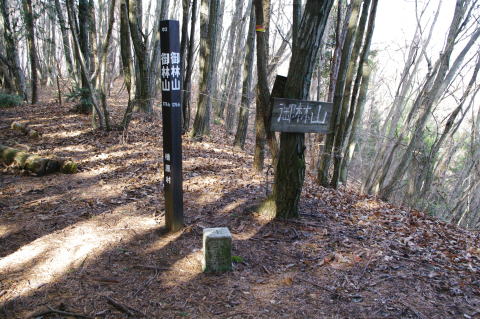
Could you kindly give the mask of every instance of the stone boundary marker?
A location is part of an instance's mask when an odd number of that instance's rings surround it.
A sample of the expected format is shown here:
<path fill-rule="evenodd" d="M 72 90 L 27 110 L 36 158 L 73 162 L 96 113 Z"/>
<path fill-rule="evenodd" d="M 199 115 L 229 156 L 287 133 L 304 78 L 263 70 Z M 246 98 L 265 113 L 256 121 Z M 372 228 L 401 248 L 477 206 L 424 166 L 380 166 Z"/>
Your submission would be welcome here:
<path fill-rule="evenodd" d="M 232 237 L 228 228 L 224 227 L 217 228 L 205 228 L 203 231 L 203 250 L 202 271 L 210 273 L 223 272 L 232 270 L 232 259 L 231 255 L 232 241 Z"/>

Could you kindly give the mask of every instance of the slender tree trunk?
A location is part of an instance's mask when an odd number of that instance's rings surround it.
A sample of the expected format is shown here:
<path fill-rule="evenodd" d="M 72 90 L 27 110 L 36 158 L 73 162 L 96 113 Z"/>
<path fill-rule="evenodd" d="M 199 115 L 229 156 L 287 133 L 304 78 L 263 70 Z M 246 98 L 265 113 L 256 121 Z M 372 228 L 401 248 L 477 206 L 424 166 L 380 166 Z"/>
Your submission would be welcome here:
<path fill-rule="evenodd" d="M 255 129 L 255 141 L 254 168 L 258 173 L 263 170 L 265 159 L 265 144 L 268 136 L 268 140 L 273 160 L 277 159 L 278 148 L 274 133 L 269 133 L 270 131 L 267 126 L 270 106 L 270 96 L 268 78 L 269 39 L 270 17 L 270 0 L 254 0 L 255 7 L 256 21 L 259 29 L 257 31 L 257 87 L 256 106 Z"/>
<path fill-rule="evenodd" d="M 122 68 L 124 79 L 125 85 L 127 89 L 128 95 L 128 101 L 127 106 L 122 122 L 122 127 L 125 132 L 128 128 L 131 118 L 133 110 L 132 96 L 134 96 L 135 86 L 135 81 L 132 80 L 132 76 L 134 72 L 133 58 L 131 54 L 132 50 L 130 39 L 130 34 L 128 16 L 127 0 L 120 0 L 120 51 L 122 63 Z"/>
<path fill-rule="evenodd" d="M 423 135 L 423 131 L 432 108 L 437 102 L 452 79 L 454 74 L 458 69 L 466 54 L 473 46 L 480 35 L 480 29 L 478 29 L 472 34 L 463 49 L 452 64 L 450 64 L 450 58 L 457 42 L 457 38 L 465 23 L 464 19 L 468 8 L 469 0 L 457 0 L 455 11 L 449 30 L 445 46 L 430 76 L 426 81 L 422 89 L 414 102 L 414 108 L 420 111 L 411 139 L 399 163 L 395 169 L 389 181 L 381 187 L 380 194 L 383 199 L 387 199 L 392 194 L 403 177 L 410 163 L 416 145 Z"/>
<path fill-rule="evenodd" d="M 363 187 L 369 193 L 373 193 L 378 194 L 378 192 L 385 182 L 388 173 L 391 168 L 392 160 L 399 145 L 403 143 L 404 137 L 409 131 L 413 131 L 411 124 L 414 114 L 418 113 L 418 105 L 414 104 L 403 124 L 404 129 L 399 131 L 398 124 L 408 100 L 415 100 L 414 96 L 409 97 L 408 95 L 414 83 L 421 59 L 416 56 L 421 51 L 425 56 L 425 48 L 428 44 L 432 36 L 436 24 L 440 9 L 441 1 L 440 1 L 437 8 L 437 12 L 430 27 L 429 33 L 426 39 L 422 41 L 421 36 L 421 27 L 417 24 L 417 29 L 412 42 L 408 56 L 401 78 L 392 107 L 387 119 L 391 118 L 390 122 L 386 121 L 382 128 L 381 137 L 386 135 L 383 145 L 381 143 L 373 164 Z M 433 82 L 432 69 L 429 59 L 429 73 L 427 76 L 425 87 L 431 87 Z M 392 147 L 390 140 L 394 140 L 394 135 L 398 136 Z"/>
<path fill-rule="evenodd" d="M 283 62 L 285 57 L 286 57 L 287 49 L 290 45 L 290 42 L 289 42 L 292 38 L 292 29 L 289 30 L 289 31 L 282 40 L 282 43 L 277 50 L 273 55 L 271 58 L 270 62 L 268 64 L 268 74 L 269 84 L 274 77 L 278 67 Z"/>
<path fill-rule="evenodd" d="M 419 197 L 424 197 L 430 189 L 433 180 L 434 174 L 434 168 L 437 161 L 439 152 L 445 140 L 454 126 L 456 118 L 462 110 L 472 91 L 476 82 L 480 67 L 480 56 L 478 56 L 476 64 L 472 76 L 462 96 L 459 101 L 458 105 L 449 116 L 442 133 L 436 142 L 432 146 L 427 163 L 426 167 L 423 168 L 423 175 L 422 183 L 421 192 L 419 192 Z"/>
<path fill-rule="evenodd" d="M 82 70 L 79 52 L 75 55 L 77 59 L 77 64 L 80 68 L 80 74 L 82 86 L 81 98 L 79 103 L 76 108 L 78 112 L 88 114 L 92 111 L 92 101 L 94 92 L 89 90 L 89 85 L 92 69 L 91 52 L 91 48 L 89 39 L 90 17 L 88 0 L 78 0 L 78 21 L 74 16 L 71 18 L 78 22 L 78 28 L 75 35 L 79 43 L 79 48 L 84 60 L 86 70 L 86 74 Z M 94 85 L 91 82 L 90 85 Z"/>
<path fill-rule="evenodd" d="M 416 34 L 411 44 L 405 65 L 400 77 L 401 79 L 396 92 L 392 107 L 379 134 L 381 136 L 385 136 L 385 141 L 380 141 L 376 147 L 377 149 L 375 157 L 365 180 L 362 186 L 362 193 L 364 190 L 368 193 L 372 193 L 374 186 L 379 183 L 379 178 L 382 174 L 382 164 L 384 164 L 387 156 L 387 149 L 390 145 L 402 113 L 405 106 L 405 102 L 413 84 L 413 79 L 419 64 L 420 59 L 417 59 L 417 55 L 419 47 L 419 39 L 417 34 Z M 390 119 L 390 127 L 387 131 L 387 125 Z"/>
<path fill-rule="evenodd" d="M 237 32 L 241 27 L 241 22 L 243 7 L 243 0 L 236 0 L 235 5 L 235 9 L 230 27 L 229 33 L 227 50 L 225 62 L 224 67 L 223 78 L 221 88 L 223 90 L 222 95 L 222 103 L 217 104 L 217 109 L 215 109 L 215 116 L 219 118 L 224 118 L 224 112 L 227 105 L 230 93 L 230 83 L 234 83 L 230 80 L 233 76 L 233 71 L 234 59 L 230 58 L 234 55 L 234 46 L 236 42 Z"/>
<path fill-rule="evenodd" d="M 201 76 L 200 83 L 200 88 L 197 111 L 192 130 L 192 137 L 197 138 L 201 138 L 210 133 L 210 108 L 211 104 L 209 100 L 212 88 L 214 64 L 215 53 L 217 47 L 216 38 L 217 40 L 216 33 L 218 30 L 217 22 L 218 22 L 220 3 L 221 0 L 211 0 L 209 8 L 208 0 L 202 0 L 201 3 L 200 26 L 201 30 L 200 57 L 200 72 Z"/>
<path fill-rule="evenodd" d="M 28 97 L 26 87 L 25 80 L 25 76 L 21 68 L 17 46 L 15 36 L 10 23 L 10 17 L 8 11 L 10 7 L 8 1 L 9 0 L 0 0 L 0 9 L 3 17 L 4 29 L 5 48 L 8 62 L 9 69 L 15 80 L 16 87 L 15 90 L 18 95 L 22 96 L 25 101 L 26 101 Z"/>
<path fill-rule="evenodd" d="M 188 46 L 188 22 L 190 19 L 190 0 L 182 0 L 182 19 L 181 42 L 180 46 L 181 62 L 181 70 L 182 78 L 184 79 L 185 77 L 186 61 Z"/>
<path fill-rule="evenodd" d="M 376 15 L 378 4 L 378 0 L 373 0 L 370 10 L 368 25 L 366 32 L 365 42 L 363 46 L 360 58 L 350 101 L 350 108 L 346 123 L 347 127 L 345 130 L 345 136 L 343 137 L 342 146 L 348 135 L 348 140 L 345 148 L 346 156 L 343 157 L 338 169 L 339 181 L 344 185 L 347 181 L 347 166 L 353 156 L 353 154 L 355 147 L 353 144 L 355 138 L 351 135 L 355 135 L 358 123 L 363 112 L 363 107 L 357 112 L 358 105 L 357 100 L 361 85 L 360 84 L 364 78 L 363 74 L 364 68 L 368 68 L 368 57 L 370 50 L 371 41 L 373 36 Z M 368 70 L 367 82 L 363 88 L 363 90 L 367 90 L 368 86 L 369 76 L 371 71 Z M 363 103 L 364 103 L 366 97 L 362 97 Z M 367 93 L 362 91 L 362 95 Z M 362 25 L 360 22 L 360 26 L 362 29 Z"/>
<path fill-rule="evenodd" d="M 152 92 L 150 88 L 151 80 L 150 65 L 148 59 L 148 53 L 145 40 L 143 40 L 141 18 L 141 0 L 128 0 L 129 20 L 130 33 L 138 66 L 138 74 L 136 71 L 136 99 L 135 104 L 138 109 L 139 110 L 146 113 L 153 113 L 152 103 L 149 99 L 154 98 L 150 95 Z"/>
<path fill-rule="evenodd" d="M 197 18 L 197 8 L 198 0 L 193 0 L 192 7 L 190 33 L 190 37 L 187 56 L 187 61 L 186 74 L 184 80 L 183 86 L 184 90 L 183 95 L 183 131 L 184 133 L 188 131 L 190 126 L 191 110 L 191 96 L 192 85 L 193 63 L 195 43 L 195 29 Z"/>
<path fill-rule="evenodd" d="M 30 61 L 31 73 L 31 98 L 32 104 L 36 104 L 38 101 L 38 77 L 37 68 L 38 64 L 37 57 L 37 52 L 35 43 L 34 22 L 31 0 L 22 0 L 25 23 L 26 28 L 27 32 L 27 40 L 28 44 Z"/>
<path fill-rule="evenodd" d="M 107 62 L 108 52 L 110 45 L 113 28 L 115 8 L 116 4 L 116 0 L 111 0 L 110 2 L 108 23 L 106 35 L 104 41 L 101 46 L 100 51 L 98 58 L 98 68 L 97 72 L 102 75 L 97 84 L 97 90 L 99 92 L 101 99 L 101 105 L 104 119 L 105 129 L 110 130 L 111 129 L 110 122 L 110 116 L 108 110 L 108 106 L 106 100 L 106 84 L 105 79 L 107 72 Z"/>
<path fill-rule="evenodd" d="M 352 5 L 352 13 L 350 17 L 343 47 L 341 60 L 339 68 L 338 80 L 335 86 L 335 92 L 333 104 L 333 109 L 331 117 L 331 121 L 330 132 L 327 136 L 318 171 L 317 181 L 324 186 L 330 186 L 328 181 L 330 164 L 332 152 L 336 154 L 340 151 L 337 149 L 333 149 L 336 136 L 335 136 L 339 129 L 342 109 L 342 103 L 347 75 L 348 68 L 352 51 L 353 40 L 359 16 L 360 10 L 361 0 L 353 0 Z"/>
<path fill-rule="evenodd" d="M 239 100 L 241 81 L 238 80 L 242 78 L 242 67 L 244 59 L 245 47 L 246 37 L 245 35 L 247 31 L 247 15 L 245 18 L 240 21 L 236 36 L 235 52 L 231 68 L 230 82 L 228 85 L 228 95 L 225 102 L 226 108 L 226 118 L 225 125 L 228 132 L 233 132 L 238 103 L 241 98 Z M 249 13 L 251 8 L 251 2 L 248 2 L 246 13 Z"/>
<path fill-rule="evenodd" d="M 255 10 L 253 6 L 251 6 L 251 10 L 248 34 L 248 38 L 246 46 L 246 53 L 243 74 L 243 81 L 242 96 L 236 135 L 235 136 L 234 145 L 243 149 L 244 147 L 247 133 L 249 112 L 251 101 L 253 74 L 254 55 L 255 37 Z"/>
<path fill-rule="evenodd" d="M 340 175 L 342 183 L 346 183 L 348 175 L 348 167 L 352 159 L 356 149 L 357 143 L 357 136 L 356 132 L 364 111 L 370 79 L 370 76 L 372 71 L 366 59 L 363 63 L 362 69 L 358 72 L 361 72 L 361 84 L 359 90 L 358 100 L 356 103 L 354 114 L 352 121 L 352 125 L 346 148 L 346 157 L 342 164 Z"/>
<path fill-rule="evenodd" d="M 302 0 L 293 0 L 293 8 L 292 29 L 292 47 L 297 46 L 298 33 L 302 16 Z"/>
<path fill-rule="evenodd" d="M 340 170 L 344 155 L 344 146 L 346 134 L 351 124 L 351 120 L 353 117 L 353 112 L 349 122 L 347 122 L 347 116 L 348 108 L 351 103 L 352 86 L 355 72 L 357 66 L 357 62 L 364 37 L 366 24 L 370 5 L 370 0 L 363 0 L 362 14 L 361 14 L 360 19 L 355 31 L 355 40 L 348 65 L 343 94 L 340 105 L 341 105 L 339 117 L 335 133 L 334 152 L 334 163 L 333 176 L 330 184 L 333 188 L 337 188 L 340 180 Z"/>
<path fill-rule="evenodd" d="M 89 52 L 90 55 L 89 60 L 90 63 L 89 68 L 92 75 L 98 67 L 98 62 L 96 58 L 98 54 L 99 47 L 97 39 L 97 28 L 95 10 L 94 0 L 89 0 L 88 5 L 88 39 L 89 43 L 88 45 L 90 49 Z M 96 79 L 94 79 L 92 84 L 96 85 Z"/>
<path fill-rule="evenodd" d="M 212 73 L 212 80 L 211 89 L 210 93 L 212 98 L 209 99 L 208 102 L 210 104 L 209 108 L 213 113 L 213 110 L 217 109 L 219 104 L 221 104 L 218 98 L 219 91 L 218 82 L 222 80 L 219 76 L 219 63 L 220 65 L 223 49 L 222 43 L 223 27 L 223 21 L 225 5 L 225 1 L 220 1 L 218 12 L 217 28 L 215 36 L 216 48 L 214 55 Z M 223 41 L 224 45 L 227 41 Z"/>
<path fill-rule="evenodd" d="M 160 5 L 160 1 L 157 1 L 157 6 L 161 5 L 160 6 L 159 15 L 156 19 L 154 25 L 153 31 L 155 35 L 155 40 L 151 48 L 152 54 L 150 61 L 148 80 L 148 86 L 149 92 L 145 108 L 148 110 L 153 110 L 154 101 L 157 94 L 157 83 L 159 67 L 160 55 L 160 30 L 159 28 L 161 20 L 166 20 L 168 16 L 170 0 L 162 0 Z M 148 57 L 148 54 L 145 55 Z"/>
<path fill-rule="evenodd" d="M 87 67 L 85 55 L 83 54 L 77 34 L 78 34 L 77 27 L 75 24 L 74 19 L 73 0 L 66 0 L 67 7 L 68 19 L 71 31 L 72 38 L 74 43 L 74 48 L 76 52 L 76 56 L 78 57 L 78 62 L 80 66 L 83 78 L 87 79 L 86 83 L 87 87 L 88 93 L 91 97 L 91 100 L 93 107 L 97 113 L 99 118 L 99 125 L 101 129 L 105 128 L 103 115 L 100 111 L 99 103 L 95 94 L 95 89 L 89 77 L 90 73 Z M 80 17 L 80 10 L 79 12 L 79 19 Z M 88 51 L 87 54 L 88 57 Z"/>
<path fill-rule="evenodd" d="M 346 10 L 345 18 L 342 20 L 342 0 L 338 0 L 337 7 L 337 13 L 335 31 L 335 47 L 331 61 L 330 74 L 330 79 L 328 91 L 327 101 L 332 102 L 334 97 L 335 89 L 338 80 L 338 76 L 339 70 L 342 54 L 342 49 L 344 44 L 348 29 L 349 23 L 353 7 L 351 3 Z"/>
<path fill-rule="evenodd" d="M 53 79 L 55 78 L 56 72 L 56 65 L 57 57 L 56 53 L 57 49 L 56 26 L 54 17 L 56 16 L 55 8 L 54 7 L 50 7 L 50 24 L 51 24 L 50 28 L 51 36 L 50 35 L 51 42 L 49 48 L 48 72 L 51 80 L 51 85 L 53 85 Z"/>

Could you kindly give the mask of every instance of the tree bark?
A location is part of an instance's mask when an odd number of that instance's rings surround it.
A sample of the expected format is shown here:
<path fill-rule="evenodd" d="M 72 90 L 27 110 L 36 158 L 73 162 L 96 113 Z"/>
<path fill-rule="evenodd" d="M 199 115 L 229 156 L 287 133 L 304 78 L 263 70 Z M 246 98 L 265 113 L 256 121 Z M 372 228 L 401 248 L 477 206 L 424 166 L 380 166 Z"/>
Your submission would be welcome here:
<path fill-rule="evenodd" d="M 251 101 L 253 74 L 254 55 L 255 37 L 255 11 L 253 6 L 251 6 L 251 10 L 248 34 L 248 38 L 246 46 L 246 53 L 243 74 L 243 83 L 241 103 L 238 120 L 237 130 L 235 136 L 234 145 L 243 149 L 244 147 L 247 133 L 249 112 Z"/>
<path fill-rule="evenodd" d="M 268 140 L 273 159 L 277 158 L 277 142 L 273 133 L 272 134 L 266 125 L 268 121 L 270 96 L 268 78 L 269 37 L 270 19 L 270 0 L 254 0 L 256 19 L 256 24 L 261 28 L 257 33 L 257 87 L 256 106 L 255 129 L 255 142 L 254 165 L 255 171 L 259 172 L 263 171 L 265 159 L 265 144 L 268 136 Z"/>
<path fill-rule="evenodd" d="M 337 7 L 337 12 L 335 30 L 335 48 L 331 59 L 330 72 L 330 79 L 327 98 L 327 102 L 333 102 L 334 95 L 337 82 L 342 53 L 342 49 L 344 44 L 346 35 L 348 30 L 349 21 L 351 16 L 353 7 L 352 4 L 348 5 L 345 15 L 344 19 L 342 19 L 342 0 L 338 0 Z"/>
<path fill-rule="evenodd" d="M 224 46 L 222 45 L 223 25 L 223 21 L 225 5 L 225 1 L 220 1 L 218 11 L 217 28 L 215 36 L 216 48 L 213 60 L 212 77 L 211 92 L 210 90 L 211 97 L 208 101 L 210 104 L 210 109 L 212 113 L 221 103 L 217 97 L 220 90 L 218 84 L 221 79 L 219 75 L 219 67 L 221 60 L 223 50 Z M 227 41 L 223 41 L 224 45 Z M 241 81 L 237 81 L 238 84 Z"/>
<path fill-rule="evenodd" d="M 195 43 L 195 29 L 197 18 L 197 10 L 198 0 L 193 0 L 192 6 L 190 36 L 189 44 L 188 48 L 187 61 L 186 72 L 183 85 L 184 90 L 183 95 L 183 131 L 184 133 L 188 131 L 190 126 L 191 110 L 191 96 L 192 84 L 193 63 Z"/>
<path fill-rule="evenodd" d="M 222 0 L 211 0 L 209 8 L 208 0 L 201 0 L 200 26 L 201 30 L 200 57 L 200 72 L 201 76 L 200 81 L 200 87 L 197 110 L 191 135 L 192 137 L 201 139 L 204 135 L 209 135 L 210 131 L 210 108 L 211 104 L 209 100 L 212 87 L 213 78 L 214 62 L 217 46 L 216 39 L 217 41 L 216 33 L 218 29 L 217 23 L 219 15 L 220 1 Z"/>
<path fill-rule="evenodd" d="M 29 51 L 29 55 L 31 71 L 31 98 L 32 104 L 36 104 L 38 101 L 38 77 L 37 68 L 38 64 L 37 57 L 37 53 L 35 41 L 34 24 L 34 20 L 31 0 L 22 0 L 23 10 L 25 22 L 25 26 L 27 31 L 27 39 Z"/>
<path fill-rule="evenodd" d="M 342 163 L 344 159 L 344 148 L 346 133 L 351 125 L 351 121 L 353 118 L 353 111 L 349 122 L 347 116 L 348 108 L 351 103 L 352 86 L 355 72 L 357 66 L 357 62 L 365 33 L 365 29 L 367 21 L 370 3 L 370 0 L 363 0 L 362 14 L 361 14 L 360 19 L 355 31 L 355 40 L 349 62 L 344 87 L 338 123 L 335 133 L 334 154 L 334 163 L 333 176 L 330 184 L 333 188 L 337 188 L 340 180 L 340 172 Z"/>
<path fill-rule="evenodd" d="M 0 9 L 3 17 L 5 46 L 6 56 L 8 61 L 8 65 L 9 69 L 15 80 L 16 85 L 15 90 L 16 94 L 21 95 L 26 102 L 28 97 L 26 87 L 25 80 L 25 76 L 22 70 L 20 63 L 18 51 L 15 38 L 10 22 L 10 17 L 8 13 L 9 6 L 8 0 L 0 0 Z"/>
<path fill-rule="evenodd" d="M 155 35 L 155 40 L 151 48 L 152 54 L 150 61 L 148 80 L 148 88 L 149 92 L 146 104 L 145 109 L 153 111 L 153 107 L 155 98 L 157 94 L 157 83 L 159 67 L 160 49 L 160 21 L 168 19 L 168 14 L 169 10 L 170 0 L 162 0 L 160 5 L 160 0 L 157 1 L 157 6 L 161 5 L 160 6 L 159 14 L 156 18 L 154 25 L 153 31 Z M 148 57 L 148 54 L 145 55 Z"/>
<path fill-rule="evenodd" d="M 243 7 L 243 0 L 235 0 L 235 9 L 230 27 L 228 41 L 227 51 L 224 66 L 223 78 L 221 86 L 222 91 L 222 99 L 221 103 L 217 104 L 217 108 L 215 110 L 215 116 L 219 118 L 224 118 L 224 114 L 225 108 L 228 104 L 229 94 L 230 96 L 231 79 L 233 76 L 233 71 L 234 59 L 230 58 L 234 55 L 234 48 L 238 34 L 237 30 L 240 30 L 242 24 L 241 23 Z"/>
<path fill-rule="evenodd" d="M 298 34 L 299 29 L 302 16 L 302 0 L 293 0 L 293 7 L 292 28 L 292 47 L 297 46 Z"/>
<path fill-rule="evenodd" d="M 127 105 L 122 122 L 122 126 L 123 130 L 127 131 L 130 122 L 133 110 L 133 103 L 132 98 L 135 94 L 135 81 L 132 80 L 132 76 L 134 72 L 133 58 L 131 54 L 132 50 L 130 39 L 130 34 L 128 16 L 128 5 L 127 0 L 120 0 L 120 51 L 122 63 L 122 68 L 124 79 L 125 85 L 127 89 L 128 95 L 128 101 Z"/>
<path fill-rule="evenodd" d="M 102 130 L 105 126 L 105 124 L 103 115 L 100 111 L 98 100 L 95 94 L 95 90 L 93 85 L 89 77 L 90 73 L 87 67 L 86 62 L 85 56 L 81 50 L 79 40 L 77 36 L 77 31 L 76 26 L 74 21 L 73 0 L 66 0 L 67 8 L 68 18 L 76 55 L 78 57 L 78 61 L 82 75 L 82 78 L 86 79 L 86 87 L 87 92 L 91 98 L 91 102 L 97 113 L 98 117 L 99 126 Z"/>
<path fill-rule="evenodd" d="M 188 46 L 189 39 L 188 36 L 188 22 L 190 19 L 190 5 L 191 1 L 189 0 L 182 0 L 182 19 L 181 42 L 180 46 L 181 62 L 181 70 L 182 78 L 184 79 L 185 77 L 186 61 Z"/>
<path fill-rule="evenodd" d="M 148 59 L 148 53 L 146 45 L 146 42 L 143 37 L 142 30 L 141 21 L 139 21 L 139 16 L 141 13 L 140 6 L 141 8 L 141 0 L 128 0 L 129 22 L 130 31 L 137 64 L 138 62 L 138 73 L 136 76 L 136 96 L 135 107 L 140 111 L 147 113 L 153 113 L 152 103 L 149 100 L 154 97 L 150 96 L 151 91 L 150 86 L 151 82 L 150 65 Z"/>
<path fill-rule="evenodd" d="M 292 57 L 289 68 L 285 91 L 285 97 L 289 98 L 304 99 L 308 98 L 312 75 L 317 60 L 322 38 L 330 11 L 334 0 L 308 0 L 306 5 L 299 31 L 297 46 L 293 47 Z M 279 156 L 275 172 L 275 176 L 273 196 L 275 203 L 275 217 L 280 218 L 287 218 L 299 216 L 298 208 L 301 191 L 303 186 L 305 170 L 304 143 L 304 134 L 294 133 L 281 133 Z"/>
<path fill-rule="evenodd" d="M 246 38 L 249 37 L 244 35 L 247 33 L 247 14 L 249 15 L 252 4 L 249 0 L 247 7 L 246 13 L 239 23 L 236 35 L 235 51 L 233 60 L 231 66 L 231 72 L 228 85 L 228 95 L 225 101 L 223 102 L 226 106 L 226 111 L 225 126 L 228 132 L 233 132 L 238 103 L 242 100 L 240 96 L 241 92 L 241 87 L 242 67 L 244 58 Z"/>
<path fill-rule="evenodd" d="M 318 171 L 317 180 L 322 186 L 330 186 L 328 178 L 332 153 L 337 154 L 339 150 L 337 149 L 333 149 L 336 136 L 335 136 L 338 131 L 340 123 L 342 102 L 345 87 L 345 83 L 347 79 L 347 73 L 352 51 L 353 40 L 359 16 L 360 10 L 361 0 L 353 0 L 352 4 L 352 13 L 350 17 L 343 47 L 341 60 L 339 68 L 338 80 L 335 85 L 335 93 L 333 103 L 333 110 L 331 116 L 331 120 L 330 133 L 328 133 L 325 144 Z"/>
<path fill-rule="evenodd" d="M 273 56 L 268 64 L 268 76 L 269 82 L 270 84 L 271 80 L 274 76 L 277 69 L 279 65 L 281 65 L 283 59 L 284 59 L 287 47 L 290 45 L 290 39 L 292 39 L 292 30 L 289 30 L 289 31 L 286 36 L 282 39 L 282 43 Z"/>
<path fill-rule="evenodd" d="M 79 49 L 83 57 L 86 70 L 85 74 L 81 68 L 81 58 L 78 53 L 75 55 L 77 59 L 77 63 L 80 67 L 80 73 L 82 88 L 82 92 L 80 102 L 77 106 L 77 112 L 88 114 L 92 111 L 92 96 L 93 92 L 89 90 L 89 83 L 92 70 L 91 51 L 89 36 L 90 18 L 88 0 L 78 0 L 78 20 L 73 16 L 71 18 L 78 22 L 78 30 L 76 27 L 75 35 L 77 38 L 79 45 Z"/>

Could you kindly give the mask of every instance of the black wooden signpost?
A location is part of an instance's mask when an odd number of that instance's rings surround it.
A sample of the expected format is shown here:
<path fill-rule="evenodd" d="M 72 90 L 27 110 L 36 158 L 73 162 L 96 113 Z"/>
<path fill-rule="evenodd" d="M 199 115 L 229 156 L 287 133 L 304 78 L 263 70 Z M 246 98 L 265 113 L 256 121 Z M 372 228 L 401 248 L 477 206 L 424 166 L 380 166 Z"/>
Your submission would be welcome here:
<path fill-rule="evenodd" d="M 282 98 L 274 98 L 271 121 L 271 130 L 279 132 L 302 133 L 321 133 L 325 134 L 329 132 L 330 128 L 330 121 L 333 105 L 332 103 L 313 101 L 307 101 Z"/>
<path fill-rule="evenodd" d="M 181 114 L 181 85 L 182 81 L 181 77 L 180 66 L 179 22 L 175 20 L 164 20 L 160 22 L 161 38 L 161 76 L 162 98 L 163 137 L 164 163 L 164 185 L 166 217 L 166 226 L 169 231 L 176 231 L 183 227 L 184 222 L 183 215 L 182 165 Z"/>

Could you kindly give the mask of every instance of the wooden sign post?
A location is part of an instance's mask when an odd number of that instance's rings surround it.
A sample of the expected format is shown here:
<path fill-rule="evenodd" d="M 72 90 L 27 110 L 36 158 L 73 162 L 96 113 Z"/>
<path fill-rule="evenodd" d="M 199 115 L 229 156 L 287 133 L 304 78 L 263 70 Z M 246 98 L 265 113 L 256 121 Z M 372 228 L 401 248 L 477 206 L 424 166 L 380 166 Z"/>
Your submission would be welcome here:
<path fill-rule="evenodd" d="M 182 169 L 181 108 L 181 85 L 182 81 L 181 77 L 180 66 L 179 22 L 175 20 L 162 20 L 160 24 L 161 36 L 160 40 L 161 48 L 161 76 L 162 98 L 163 137 L 164 165 L 164 174 L 165 214 L 166 226 L 169 231 L 176 231 L 182 228 L 184 224 L 183 211 Z"/>
<path fill-rule="evenodd" d="M 282 98 L 274 98 L 271 121 L 271 130 L 279 132 L 302 133 L 321 133 L 325 134 L 329 132 L 330 128 L 330 121 L 333 105 L 332 103 L 313 101 L 306 101 Z"/>

